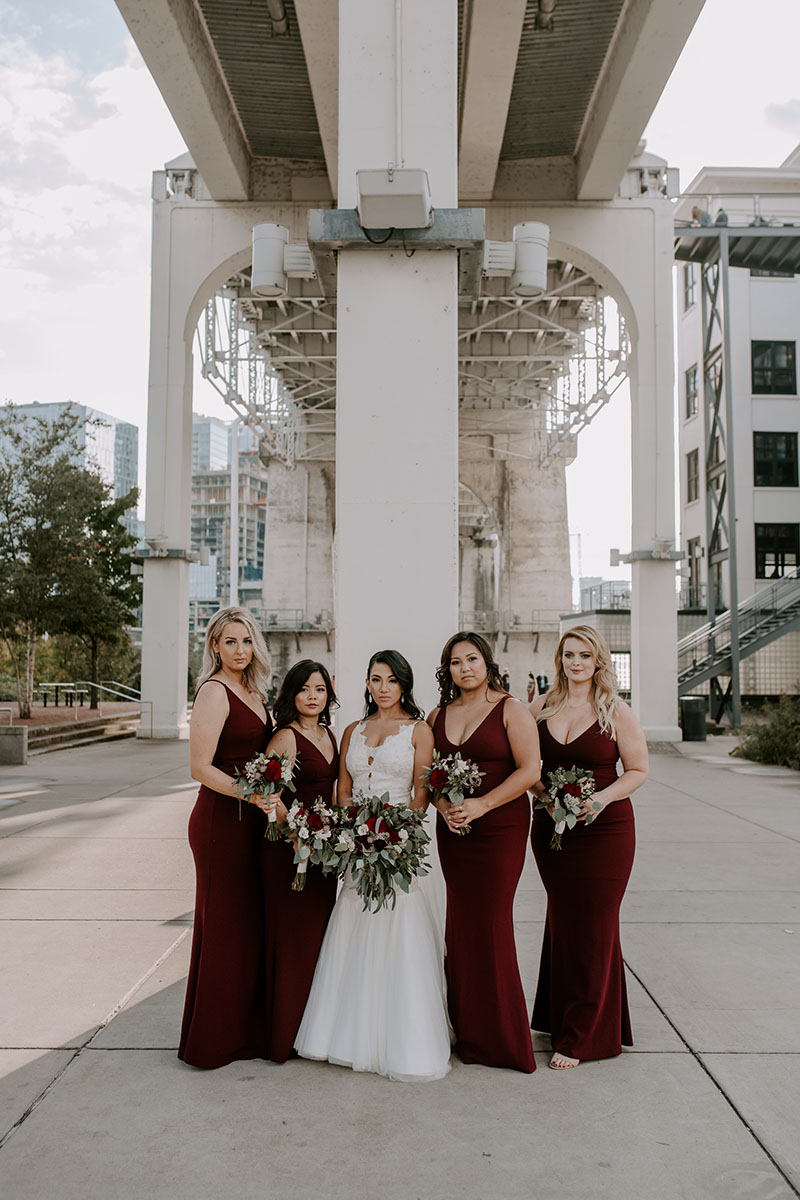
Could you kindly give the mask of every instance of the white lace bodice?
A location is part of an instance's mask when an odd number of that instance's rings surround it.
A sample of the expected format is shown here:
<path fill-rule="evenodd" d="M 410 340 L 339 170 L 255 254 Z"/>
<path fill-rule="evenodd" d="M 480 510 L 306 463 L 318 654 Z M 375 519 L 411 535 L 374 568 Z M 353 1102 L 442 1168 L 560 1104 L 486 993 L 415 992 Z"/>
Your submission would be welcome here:
<path fill-rule="evenodd" d="M 380 796 L 388 792 L 392 804 L 408 804 L 411 797 L 415 751 L 412 741 L 414 722 L 402 726 L 397 733 L 389 736 L 379 747 L 368 746 L 365 741 L 365 722 L 360 722 L 352 732 L 345 763 L 353 781 L 353 793 L 362 792 L 368 796 L 375 795 Z"/>

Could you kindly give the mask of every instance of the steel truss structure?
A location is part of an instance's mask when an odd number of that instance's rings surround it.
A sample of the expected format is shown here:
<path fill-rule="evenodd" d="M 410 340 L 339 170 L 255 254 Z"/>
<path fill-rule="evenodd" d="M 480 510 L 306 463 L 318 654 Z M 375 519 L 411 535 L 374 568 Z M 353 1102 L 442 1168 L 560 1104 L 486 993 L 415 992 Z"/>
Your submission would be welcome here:
<path fill-rule="evenodd" d="M 520 455 L 495 441 L 505 434 L 534 432 L 536 449 L 521 455 L 543 466 L 571 449 L 575 437 L 609 401 L 627 377 L 628 340 L 621 314 L 597 282 L 568 263 L 550 263 L 547 293 L 529 300 L 508 294 L 505 278 L 483 279 L 480 297 L 461 299 L 459 309 L 459 389 L 462 450 L 471 457 Z M 323 296 L 315 283 L 291 278 L 288 296 L 266 300 L 251 293 L 247 271 L 234 277 L 208 301 L 196 334 L 203 375 L 258 438 L 264 460 L 277 459 L 291 466 L 297 461 L 332 457 L 336 387 L 336 298 Z"/>

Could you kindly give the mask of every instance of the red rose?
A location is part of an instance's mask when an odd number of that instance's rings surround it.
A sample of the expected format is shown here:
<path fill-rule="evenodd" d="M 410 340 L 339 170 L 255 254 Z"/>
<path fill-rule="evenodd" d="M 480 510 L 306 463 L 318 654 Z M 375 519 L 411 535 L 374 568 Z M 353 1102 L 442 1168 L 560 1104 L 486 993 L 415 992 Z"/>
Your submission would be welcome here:
<path fill-rule="evenodd" d="M 370 831 L 374 831 L 376 826 L 377 816 L 370 816 L 365 822 L 367 826 Z"/>
<path fill-rule="evenodd" d="M 281 779 L 282 775 L 282 769 L 280 761 L 275 758 L 270 758 L 265 765 L 263 773 L 265 780 L 275 782 Z"/>
<path fill-rule="evenodd" d="M 435 789 L 441 789 L 447 782 L 447 771 L 443 768 L 436 768 L 431 771 L 430 778 L 430 784 Z"/>
<path fill-rule="evenodd" d="M 577 784 L 568 784 L 564 786 L 564 793 L 573 797 L 580 797 L 581 793 L 581 787 Z"/>
<path fill-rule="evenodd" d="M 308 817 L 307 822 L 308 828 L 313 831 L 319 831 L 323 826 L 323 821 L 320 815 L 315 812 L 311 812 Z"/>
<path fill-rule="evenodd" d="M 389 830 L 389 840 L 391 844 L 395 844 L 399 842 L 399 832 L 396 830 Z"/>

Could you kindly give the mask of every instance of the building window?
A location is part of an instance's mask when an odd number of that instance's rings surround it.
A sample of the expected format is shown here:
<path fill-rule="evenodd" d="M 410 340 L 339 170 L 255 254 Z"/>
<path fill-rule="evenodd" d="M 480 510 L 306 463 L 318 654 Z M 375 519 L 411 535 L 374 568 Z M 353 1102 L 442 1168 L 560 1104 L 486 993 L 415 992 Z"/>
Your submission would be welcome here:
<path fill-rule="evenodd" d="M 701 608 L 704 601 L 701 577 L 702 553 L 700 537 L 695 537 L 687 540 L 687 555 L 689 575 L 686 602 L 686 606 L 690 608 Z"/>
<path fill-rule="evenodd" d="M 684 312 L 694 305 L 696 300 L 696 268 L 694 263 L 686 263 L 683 267 L 683 284 Z"/>
<path fill-rule="evenodd" d="M 685 371 L 686 419 L 690 418 L 696 415 L 698 411 L 698 369 L 696 364 Z"/>
<path fill-rule="evenodd" d="M 753 432 L 754 458 L 754 486 L 759 487 L 798 487 L 798 441 L 796 432 Z"/>
<path fill-rule="evenodd" d="M 780 578 L 795 571 L 798 565 L 798 557 L 800 526 L 796 523 L 755 524 L 756 578 L 763 579 Z"/>
<path fill-rule="evenodd" d="M 751 345 L 752 357 L 752 392 L 757 395 L 773 394 L 786 395 L 796 395 L 795 341 L 753 341 Z"/>
<path fill-rule="evenodd" d="M 687 478 L 687 502 L 691 502 L 697 500 L 699 495 L 699 451 L 696 449 L 688 452 L 686 456 Z"/>

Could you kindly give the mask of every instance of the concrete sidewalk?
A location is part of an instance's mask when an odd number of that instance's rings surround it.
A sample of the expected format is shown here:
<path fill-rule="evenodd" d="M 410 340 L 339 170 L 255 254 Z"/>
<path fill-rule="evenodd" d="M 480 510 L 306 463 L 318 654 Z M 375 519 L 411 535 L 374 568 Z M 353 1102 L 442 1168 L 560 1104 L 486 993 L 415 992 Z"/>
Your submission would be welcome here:
<path fill-rule="evenodd" d="M 322 1064 L 244 1062 L 207 1074 L 183 1066 L 175 1056 L 190 942 L 194 870 L 184 832 L 196 789 L 188 777 L 186 744 L 127 742 L 61 752 L 0 773 L 0 1194 L 7 1200 L 125 1200 L 141 1196 L 202 1200 L 225 1196 L 247 1200 L 490 1200 L 590 1200 L 776 1200 L 799 1195 L 800 997 L 800 774 L 728 758 L 726 738 L 653 755 L 650 781 L 635 798 L 639 846 L 623 914 L 623 946 L 629 972 L 636 1049 L 564 1074 L 539 1069 L 533 1076 L 458 1064 L 442 1082 L 408 1086 Z M 544 907 L 543 893 L 531 860 L 518 896 L 518 944 L 526 992 L 534 988 Z M 547 1068 L 544 1042 L 537 1063 Z"/>

